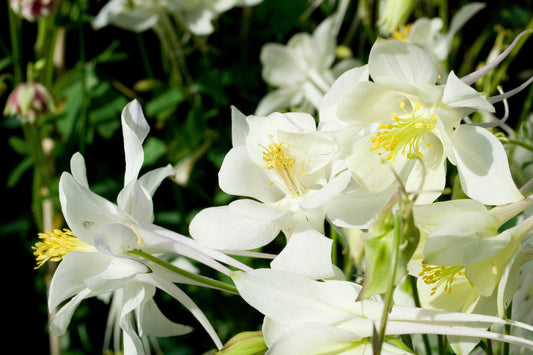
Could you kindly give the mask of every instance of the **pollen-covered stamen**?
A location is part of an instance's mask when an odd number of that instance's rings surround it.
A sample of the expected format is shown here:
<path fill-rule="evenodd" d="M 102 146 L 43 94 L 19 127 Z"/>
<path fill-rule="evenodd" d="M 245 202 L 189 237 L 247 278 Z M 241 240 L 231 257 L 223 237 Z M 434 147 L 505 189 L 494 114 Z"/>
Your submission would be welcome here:
<path fill-rule="evenodd" d="M 263 157 L 264 164 L 262 168 L 276 171 L 288 193 L 295 196 L 299 195 L 303 195 L 304 190 L 300 182 L 295 169 L 296 160 L 289 155 L 286 148 L 288 144 L 283 142 L 279 143 L 274 142 L 272 136 L 270 136 L 271 142 L 268 146 L 269 147 L 261 146 L 264 150 Z M 302 176 L 304 173 L 302 169 Z"/>
<path fill-rule="evenodd" d="M 370 149 L 371 151 L 378 150 L 383 150 L 388 153 L 385 158 L 391 162 L 395 161 L 398 154 L 400 153 L 408 159 L 412 159 L 417 156 L 423 159 L 423 155 L 419 149 L 419 144 L 421 139 L 430 149 L 434 149 L 424 138 L 426 132 L 435 128 L 436 116 L 419 113 L 420 107 L 418 103 L 414 105 L 412 113 L 405 110 L 405 102 L 401 101 L 400 108 L 405 112 L 400 117 L 395 113 L 390 114 L 395 123 L 381 123 L 379 127 L 380 129 L 371 140 L 374 144 Z M 377 154 L 382 154 L 382 151 Z"/>
<path fill-rule="evenodd" d="M 393 32 L 392 37 L 393 39 L 406 42 L 408 38 L 410 30 L 412 26 L 412 24 L 407 24 L 399 29 L 399 30 Z"/>
<path fill-rule="evenodd" d="M 430 295 L 434 295 L 439 288 L 443 287 L 445 292 L 450 294 L 452 290 L 452 284 L 456 278 L 461 277 L 466 277 L 465 269 L 464 266 L 434 266 L 422 264 L 422 271 L 418 274 L 427 285 L 434 285 L 431 289 Z"/>
<path fill-rule="evenodd" d="M 73 251 L 93 252 L 97 250 L 94 247 L 85 243 L 77 238 L 75 236 L 70 230 L 66 229 L 61 230 L 55 229 L 54 231 L 45 233 L 39 233 L 39 237 L 41 240 L 32 247 L 37 264 L 36 269 L 40 267 L 49 260 L 57 262 L 61 260 L 69 253 Z"/>

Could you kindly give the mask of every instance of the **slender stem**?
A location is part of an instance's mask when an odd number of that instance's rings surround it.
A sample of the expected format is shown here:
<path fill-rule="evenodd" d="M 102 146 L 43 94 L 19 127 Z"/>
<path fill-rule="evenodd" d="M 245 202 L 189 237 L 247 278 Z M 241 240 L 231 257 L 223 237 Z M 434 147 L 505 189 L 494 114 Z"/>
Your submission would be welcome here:
<path fill-rule="evenodd" d="M 9 0 L 6 3 L 8 7 L 9 19 L 10 33 L 11 39 L 13 68 L 14 72 L 14 78 L 15 84 L 21 83 L 23 79 L 22 63 L 21 59 L 20 44 L 20 36 L 21 32 L 20 20 L 13 12 L 9 4 Z"/>
<path fill-rule="evenodd" d="M 137 43 L 138 41 L 139 48 L 141 55 L 142 62 L 145 69 L 146 73 L 149 78 L 153 78 L 153 73 L 151 68 L 149 59 L 148 57 L 146 48 L 142 34 L 138 33 L 136 33 Z"/>
<path fill-rule="evenodd" d="M 143 258 L 152 262 L 175 273 L 190 279 L 215 288 L 233 293 L 238 294 L 236 287 L 223 282 L 189 272 L 178 267 L 141 250 L 135 249 L 129 252 L 129 253 Z"/>
<path fill-rule="evenodd" d="M 394 212 L 394 233 L 392 262 L 391 279 L 386 293 L 384 299 L 384 306 L 380 324 L 377 354 L 380 354 L 385 335 L 386 325 L 388 320 L 388 316 L 393 304 L 393 296 L 395 285 L 396 271 L 397 267 L 399 250 L 401 234 L 402 234 L 402 214 L 399 212 Z"/>

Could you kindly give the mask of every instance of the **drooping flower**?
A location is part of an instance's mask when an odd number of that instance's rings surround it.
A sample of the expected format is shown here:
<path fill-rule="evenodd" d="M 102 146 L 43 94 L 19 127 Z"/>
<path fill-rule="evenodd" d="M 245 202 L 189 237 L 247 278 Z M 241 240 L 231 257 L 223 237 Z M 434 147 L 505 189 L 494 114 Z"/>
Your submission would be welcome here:
<path fill-rule="evenodd" d="M 488 210 L 481 203 L 471 200 L 456 200 L 441 202 L 428 206 L 416 206 L 415 213 L 424 235 L 422 246 L 423 252 L 413 259 L 410 268 L 412 274 L 418 277 L 417 286 L 421 303 L 425 308 L 492 315 L 505 318 L 505 311 L 512 299 L 518 287 L 518 282 L 522 268 L 533 259 L 530 252 L 522 246 L 533 234 L 533 218 L 529 217 L 514 227 L 505 229 L 503 226 L 533 203 L 533 199 L 528 198 L 517 202 Z M 453 342 L 452 347 L 460 347 L 467 353 L 477 342 Z"/>
<path fill-rule="evenodd" d="M 8 97 L 4 111 L 4 115 L 11 116 L 15 116 L 23 122 L 30 123 L 34 122 L 41 116 L 53 112 L 55 106 L 52 96 L 46 88 L 41 83 L 33 82 L 22 83 L 18 85 Z"/>
<path fill-rule="evenodd" d="M 260 57 L 263 68 L 262 75 L 266 83 L 274 88 L 259 103 L 255 115 L 267 115 L 273 112 L 295 108 L 299 111 L 311 113 L 318 109 L 321 100 L 324 94 L 339 75 L 346 70 L 360 64 L 356 59 L 347 58 L 334 65 L 336 58 L 336 40 L 341 12 L 327 18 L 316 28 L 312 35 L 305 33 L 297 33 L 284 45 L 276 43 L 267 43 L 262 47 Z"/>
<path fill-rule="evenodd" d="M 122 329 L 124 352 L 134 354 L 143 353 L 143 343 L 141 339 L 147 335 L 160 336 L 180 335 L 189 332 L 192 328 L 171 322 L 161 314 L 152 298 L 157 288 L 163 290 L 188 308 L 204 327 L 218 347 L 222 345 L 216 333 L 203 313 L 194 303 L 175 283 L 203 284 L 196 279 L 172 273 L 157 264 L 152 263 L 132 252 L 136 250 L 154 255 L 173 253 L 198 261 L 228 275 L 229 269 L 218 260 L 242 269 L 247 267 L 219 252 L 200 245 L 192 239 L 153 224 L 154 219 L 152 197 L 160 183 L 175 172 L 170 165 L 150 171 L 139 177 L 139 173 L 143 163 L 142 143 L 150 130 L 138 101 L 133 101 L 124 108 L 122 115 L 122 123 L 126 166 L 123 189 L 119 193 L 116 204 L 90 191 L 83 156 L 77 152 L 71 159 L 71 173 L 63 172 L 59 185 L 61 208 L 69 230 L 44 233 L 34 249 L 39 266 L 48 260 L 60 262 L 51 282 L 48 303 L 50 311 L 64 303 L 50 322 L 50 331 L 59 334 L 65 332 L 73 313 L 81 301 L 90 297 L 112 295 L 109 329 Z M 120 333 L 115 333 L 116 340 L 121 338 Z"/>
<path fill-rule="evenodd" d="M 420 273 L 419 286 L 424 290 L 421 297 L 425 304 L 433 308 L 490 314 L 498 313 L 503 317 L 505 307 L 514 293 L 520 267 L 532 259 L 526 253 L 522 255 L 521 244 L 529 238 L 533 229 L 533 218 L 529 217 L 513 227 L 501 231 L 503 224 L 514 217 L 533 203 L 533 199 L 528 198 L 517 203 L 488 210 L 480 204 L 476 209 L 465 211 L 454 211 L 431 228 L 424 246 L 423 259 L 424 265 Z M 439 211 L 436 205 L 433 212 Z M 426 216 L 432 212 L 425 211 Z M 469 296 L 465 297 L 465 291 Z"/>
<path fill-rule="evenodd" d="M 357 181 L 370 191 L 380 191 L 396 182 L 397 178 L 391 168 L 398 172 L 408 170 L 407 188 L 419 188 L 421 180 L 425 179 L 424 191 L 437 191 L 436 198 L 445 186 L 446 160 L 457 166 L 462 188 L 469 197 L 491 205 L 509 203 L 523 198 L 512 180 L 506 153 L 500 141 L 487 129 L 473 125 L 461 124 L 463 118 L 478 110 L 492 112 L 494 100 L 488 99 L 469 86 L 473 80 L 487 72 L 486 68 L 460 79 L 451 71 L 445 85 L 436 85 L 438 74 L 431 58 L 420 48 L 412 44 L 394 40 L 378 40 L 371 49 L 368 68 L 372 81 L 360 80 L 352 83 L 339 79 L 340 84 L 324 99 L 320 117 L 322 126 L 356 127 L 362 131 L 353 138 L 351 149 L 346 158 L 349 167 Z M 489 69 L 497 65 L 491 62 Z M 507 52 L 496 61 L 501 61 Z"/>
<path fill-rule="evenodd" d="M 287 268 L 318 277 L 332 276 L 331 255 L 331 240 L 323 235 L 325 218 L 338 226 L 357 227 L 366 226 L 388 198 L 387 194 L 370 194 L 359 189 L 342 162 L 334 159 L 337 153 L 335 143 L 330 136 L 316 131 L 316 124 L 313 117 L 305 113 L 274 113 L 266 117 L 256 116 L 246 116 L 234 109 L 233 114 L 233 148 L 227 153 L 219 173 L 219 185 L 224 192 L 232 195 L 249 197 L 235 201 L 226 206 L 209 207 L 199 212 L 190 223 L 191 236 L 202 243 L 218 249 L 233 250 L 249 250 L 261 247 L 271 242 L 282 231 L 289 243 L 273 262 L 273 266 Z"/>
<path fill-rule="evenodd" d="M 269 349 L 268 354 L 289 354 L 294 353 L 317 354 L 331 353 L 350 354 L 372 354 L 371 338 L 375 328 L 379 327 L 383 306 L 382 301 L 374 298 L 356 302 L 361 286 L 348 281 L 334 280 L 317 281 L 309 279 L 297 274 L 269 269 L 258 269 L 247 272 L 233 272 L 232 277 L 241 295 L 245 301 L 265 316 L 262 329 L 265 341 Z M 533 350 L 533 341 L 489 331 L 482 329 L 493 324 L 511 324 L 529 331 L 533 331 L 529 325 L 480 314 L 469 314 L 429 310 L 420 308 L 394 305 L 389 315 L 386 330 L 386 336 L 406 334 L 431 334 L 458 335 L 475 338 L 484 337 L 493 340 L 514 343 Z M 411 353 L 407 347 L 400 348 L 386 342 L 382 352 L 388 354 L 406 354 Z"/>

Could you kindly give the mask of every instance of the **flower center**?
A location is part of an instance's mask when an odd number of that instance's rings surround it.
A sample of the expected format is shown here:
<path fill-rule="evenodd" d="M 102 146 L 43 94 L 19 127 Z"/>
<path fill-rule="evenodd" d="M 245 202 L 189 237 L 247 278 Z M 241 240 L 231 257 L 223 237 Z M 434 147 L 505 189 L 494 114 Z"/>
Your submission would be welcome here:
<path fill-rule="evenodd" d="M 423 154 L 419 151 L 419 143 L 421 139 L 430 149 L 434 149 L 424 138 L 426 132 L 435 128 L 436 116 L 433 115 L 429 117 L 419 112 L 420 108 L 420 104 L 415 104 L 412 112 L 408 112 L 405 108 L 405 102 L 401 101 L 400 108 L 405 112 L 400 117 L 395 113 L 390 114 L 395 123 L 381 123 L 379 127 L 380 129 L 371 140 L 374 144 L 370 149 L 371 151 L 378 150 L 382 150 L 388 153 L 385 158 L 393 163 L 399 153 L 409 159 L 417 157 L 423 158 Z M 377 154 L 381 155 L 382 151 Z"/>
<path fill-rule="evenodd" d="M 85 243 L 77 238 L 75 236 L 70 230 L 66 229 L 61 230 L 55 229 L 54 231 L 45 233 L 39 233 L 39 237 L 41 240 L 32 247 L 37 263 L 36 269 L 39 268 L 49 260 L 52 261 L 61 261 L 66 255 L 72 251 L 93 252 L 97 250 L 94 247 Z"/>
<path fill-rule="evenodd" d="M 444 287 L 444 291 L 450 294 L 452 290 L 452 284 L 457 277 L 466 277 L 465 270 L 464 266 L 434 266 L 422 264 L 422 270 L 418 276 L 428 285 L 434 285 L 431 290 L 430 295 L 434 295 L 440 287 Z"/>
<path fill-rule="evenodd" d="M 263 157 L 264 164 L 262 168 L 276 171 L 277 175 L 279 176 L 284 187 L 288 194 L 295 196 L 300 196 L 304 194 L 304 189 L 299 180 L 298 175 L 295 170 L 296 160 L 289 155 L 287 151 L 288 144 L 283 142 L 281 143 L 274 142 L 272 136 L 270 136 L 271 142 L 268 146 L 269 147 L 261 146 L 264 150 Z M 303 168 L 302 170 L 302 176 L 304 173 Z"/>

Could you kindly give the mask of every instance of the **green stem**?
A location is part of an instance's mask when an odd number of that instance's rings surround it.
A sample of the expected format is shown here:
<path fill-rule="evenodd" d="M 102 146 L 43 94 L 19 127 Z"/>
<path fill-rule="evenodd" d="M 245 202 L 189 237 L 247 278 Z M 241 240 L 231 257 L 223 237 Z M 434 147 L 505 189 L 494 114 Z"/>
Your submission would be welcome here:
<path fill-rule="evenodd" d="M 20 43 L 20 39 L 21 29 L 20 20 L 14 13 L 9 4 L 9 0 L 6 3 L 8 7 L 9 19 L 10 33 L 11 39 L 13 68 L 14 72 L 14 78 L 15 84 L 20 84 L 23 80 L 23 75 L 20 49 L 21 47 Z"/>
<path fill-rule="evenodd" d="M 153 73 L 151 68 L 149 59 L 147 53 L 146 47 L 142 36 L 139 32 L 136 35 L 141 55 L 141 57 L 146 73 L 149 78 L 154 78 Z"/>
<path fill-rule="evenodd" d="M 394 212 L 394 228 L 395 236 L 394 234 L 393 253 L 392 267 L 391 274 L 391 280 L 384 298 L 384 306 L 380 324 L 378 343 L 378 348 L 376 354 L 380 354 L 383 342 L 384 342 L 386 326 L 388 319 L 389 312 L 392 308 L 393 304 L 393 295 L 395 287 L 396 269 L 397 271 L 398 258 L 401 234 L 402 232 L 402 214 L 399 212 Z"/>
<path fill-rule="evenodd" d="M 175 273 L 208 286 L 233 293 L 238 294 L 236 287 L 223 282 L 189 272 L 178 267 L 141 250 L 135 249 L 129 252 L 129 253 L 143 258 L 152 262 Z"/>

